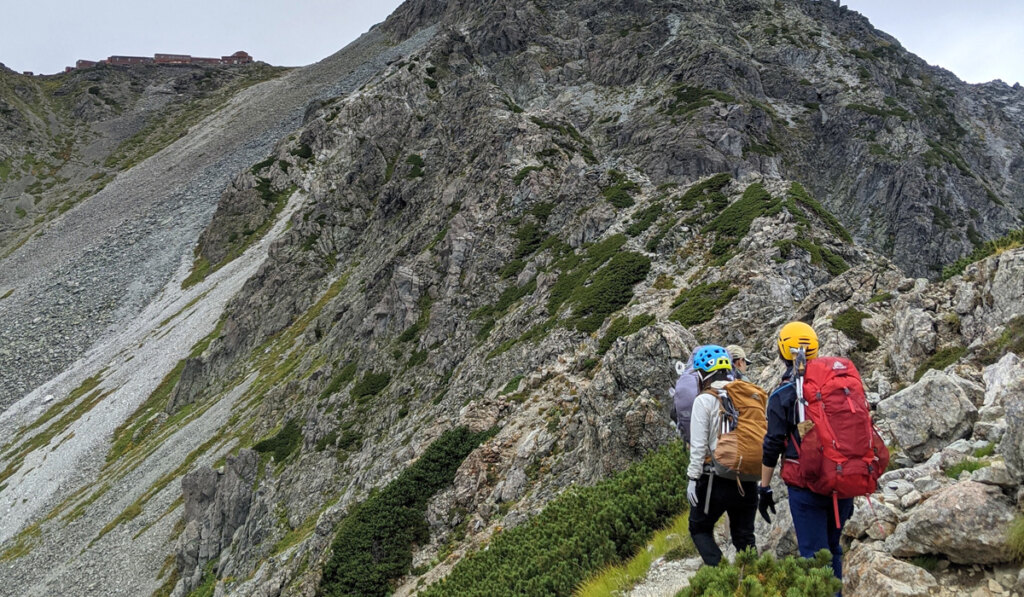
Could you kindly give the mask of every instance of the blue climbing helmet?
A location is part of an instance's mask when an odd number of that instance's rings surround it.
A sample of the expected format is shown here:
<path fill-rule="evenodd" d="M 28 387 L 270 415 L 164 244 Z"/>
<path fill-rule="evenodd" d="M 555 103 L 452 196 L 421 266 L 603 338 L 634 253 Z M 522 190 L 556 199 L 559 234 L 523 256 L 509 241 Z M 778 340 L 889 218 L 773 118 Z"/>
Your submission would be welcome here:
<path fill-rule="evenodd" d="M 717 345 L 707 345 L 698 348 L 693 357 L 693 365 L 696 370 L 707 373 L 711 373 L 720 370 L 732 371 L 732 363 L 728 353 L 725 348 Z"/>

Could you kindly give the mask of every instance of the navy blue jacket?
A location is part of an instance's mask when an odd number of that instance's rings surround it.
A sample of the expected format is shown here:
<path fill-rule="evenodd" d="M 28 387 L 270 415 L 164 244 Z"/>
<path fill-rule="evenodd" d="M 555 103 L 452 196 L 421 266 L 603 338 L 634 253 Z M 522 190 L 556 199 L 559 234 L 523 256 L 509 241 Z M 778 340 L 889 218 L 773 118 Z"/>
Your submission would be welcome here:
<path fill-rule="evenodd" d="M 774 468 L 783 453 L 785 458 L 797 459 L 798 457 L 793 441 L 799 442 L 799 438 L 796 432 L 798 414 L 796 406 L 797 395 L 795 387 L 791 381 L 792 373 L 791 369 L 787 369 L 780 384 L 769 397 L 767 407 L 767 431 L 763 443 L 763 465 Z"/>

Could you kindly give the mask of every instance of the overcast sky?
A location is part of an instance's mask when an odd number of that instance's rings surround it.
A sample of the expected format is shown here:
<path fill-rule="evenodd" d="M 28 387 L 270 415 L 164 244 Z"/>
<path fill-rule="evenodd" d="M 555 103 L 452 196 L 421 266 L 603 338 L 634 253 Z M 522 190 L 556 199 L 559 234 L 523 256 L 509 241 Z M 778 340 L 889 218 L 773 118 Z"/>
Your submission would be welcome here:
<path fill-rule="evenodd" d="M 0 39 L 0 62 L 15 70 L 56 73 L 80 58 L 96 60 L 115 54 L 149 56 L 157 52 L 190 54 L 196 56 L 220 56 L 243 50 L 270 64 L 293 66 L 309 64 L 332 54 L 392 12 L 401 0 L 178 0 L 158 5 L 146 2 L 130 3 L 123 0 L 42 0 L 18 2 L 7 0 L 2 7 L 4 31 Z M 1024 1 L 1010 0 L 842 0 L 846 4 L 869 17 L 875 26 L 895 36 L 905 47 L 931 63 L 948 69 L 972 84 L 999 78 L 1010 84 L 1024 80 Z"/>

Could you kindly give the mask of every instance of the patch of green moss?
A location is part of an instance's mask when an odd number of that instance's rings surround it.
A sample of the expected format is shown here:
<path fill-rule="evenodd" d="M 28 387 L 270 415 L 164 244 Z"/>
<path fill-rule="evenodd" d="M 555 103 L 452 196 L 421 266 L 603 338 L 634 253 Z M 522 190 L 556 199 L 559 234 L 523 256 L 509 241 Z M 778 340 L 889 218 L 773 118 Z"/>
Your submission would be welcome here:
<path fill-rule="evenodd" d="M 930 149 L 921 156 L 927 166 L 932 167 L 941 167 L 943 163 L 947 162 L 956 166 L 959 171 L 966 176 L 974 177 L 974 174 L 961 155 L 955 149 L 951 149 L 936 141 L 927 140 Z"/>
<path fill-rule="evenodd" d="M 424 169 L 425 163 L 422 157 L 417 154 L 410 154 L 407 158 L 405 162 L 412 166 L 406 178 L 416 178 L 423 177 L 425 173 Z"/>
<path fill-rule="evenodd" d="M 344 366 L 339 371 L 329 382 L 320 395 L 321 400 L 334 394 L 347 384 L 354 378 L 357 371 L 357 363 L 353 361 Z"/>
<path fill-rule="evenodd" d="M 870 352 L 878 348 L 879 342 L 877 338 L 863 328 L 862 321 L 871 317 L 866 313 L 852 308 L 844 311 L 833 317 L 832 326 L 834 329 L 843 333 L 857 344 L 856 349 L 862 352 Z"/>
<path fill-rule="evenodd" d="M 519 186 L 531 172 L 541 171 L 545 168 L 542 166 L 534 166 L 530 165 L 532 166 L 527 166 L 520 169 L 513 179 L 513 183 L 517 186 Z"/>
<path fill-rule="evenodd" d="M 522 375 L 517 375 L 510 380 L 504 387 L 499 394 L 506 394 L 517 391 L 521 382 L 525 377 Z"/>
<path fill-rule="evenodd" d="M 406 364 L 406 368 L 411 368 L 416 366 L 425 362 L 428 356 L 429 352 L 426 350 L 422 350 L 418 351 L 415 351 L 411 354 L 409 359 Z"/>
<path fill-rule="evenodd" d="M 945 472 L 946 476 L 956 480 L 964 471 L 971 472 L 987 467 L 988 463 L 970 459 L 966 459 L 949 467 Z"/>
<path fill-rule="evenodd" d="M 417 321 L 399 335 L 398 342 L 410 342 L 416 340 L 422 332 L 429 324 L 430 316 L 433 300 L 428 293 L 424 293 L 419 300 L 420 314 Z"/>

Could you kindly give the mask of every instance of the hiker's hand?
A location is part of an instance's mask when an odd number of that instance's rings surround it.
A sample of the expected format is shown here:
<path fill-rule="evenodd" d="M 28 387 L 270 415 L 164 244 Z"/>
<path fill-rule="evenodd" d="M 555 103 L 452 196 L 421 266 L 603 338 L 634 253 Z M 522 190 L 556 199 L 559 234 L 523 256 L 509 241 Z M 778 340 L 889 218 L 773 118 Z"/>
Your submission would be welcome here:
<path fill-rule="evenodd" d="M 687 497 L 690 504 L 694 507 L 698 506 L 697 485 L 697 481 L 691 479 L 688 483 L 687 490 Z"/>
<path fill-rule="evenodd" d="M 761 515 L 767 523 L 771 524 L 771 518 L 769 515 L 769 510 L 772 514 L 776 514 L 775 501 L 772 489 L 769 487 L 759 486 L 758 489 L 758 509 Z"/>

